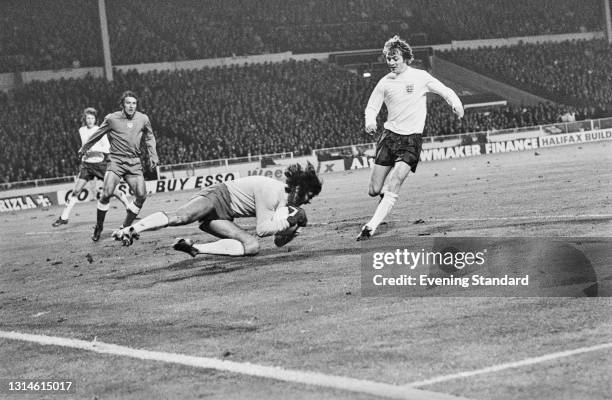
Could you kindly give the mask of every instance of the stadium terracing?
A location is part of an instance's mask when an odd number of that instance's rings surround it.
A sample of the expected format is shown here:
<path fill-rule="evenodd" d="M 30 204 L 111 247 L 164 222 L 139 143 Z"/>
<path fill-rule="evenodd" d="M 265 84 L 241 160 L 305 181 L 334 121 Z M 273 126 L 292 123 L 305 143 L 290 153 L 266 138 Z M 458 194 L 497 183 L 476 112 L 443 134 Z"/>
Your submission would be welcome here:
<path fill-rule="evenodd" d="M 3 110 L 0 136 L 3 140 L 1 173 L 3 182 L 56 177 L 74 174 L 79 110 L 85 105 L 97 106 L 102 115 L 115 109 L 116 94 L 127 86 L 139 92 L 142 109 L 151 115 L 164 165 L 272 153 L 310 154 L 314 149 L 363 143 L 361 111 L 374 84 L 387 70 L 378 48 L 389 35 L 399 32 L 415 44 L 415 66 L 427 69 L 460 94 L 469 111 L 465 120 L 457 121 L 441 104 L 432 101 L 424 135 L 448 135 L 553 123 L 565 119 L 609 117 L 612 103 L 609 77 L 612 63 L 610 45 L 603 40 L 600 1 L 580 2 L 581 12 L 574 12 L 578 1 L 530 2 L 510 7 L 497 0 L 485 6 L 475 0 L 466 2 L 462 9 L 427 6 L 418 1 L 377 7 L 374 1 L 354 2 L 313 1 L 307 6 L 297 2 L 263 1 L 252 7 L 240 8 L 242 2 L 224 2 L 224 6 L 195 7 L 193 1 L 123 3 L 106 1 L 115 81 L 109 83 L 103 79 L 97 7 L 76 7 L 73 0 L 62 0 L 40 13 L 47 2 L 29 1 L 27 14 L 21 1 L 4 2 L 6 23 L 0 29 L 4 45 L 0 54 L 0 70 L 11 71 L 0 74 L 0 85 L 10 89 L 0 96 Z M 33 137 L 48 151 L 33 154 L 27 146 Z M 239 32 L 227 30 L 241 20 Z M 151 13 L 141 13 L 146 6 Z"/>

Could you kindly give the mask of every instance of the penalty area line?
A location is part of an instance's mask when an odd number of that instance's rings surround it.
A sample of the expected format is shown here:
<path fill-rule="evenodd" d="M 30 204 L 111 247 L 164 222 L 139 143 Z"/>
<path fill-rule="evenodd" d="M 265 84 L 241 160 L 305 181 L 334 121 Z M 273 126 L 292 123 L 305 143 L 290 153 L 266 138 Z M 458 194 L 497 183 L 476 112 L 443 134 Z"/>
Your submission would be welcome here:
<path fill-rule="evenodd" d="M 67 338 L 0 330 L 0 338 L 36 343 L 42 345 L 50 345 L 83 350 L 97 353 L 128 357 L 136 359 L 178 364 L 205 369 L 210 369 L 288 382 L 322 387 L 353 392 L 368 394 L 385 398 L 415 400 L 470 400 L 465 398 L 442 393 L 378 382 L 314 372 L 288 369 L 245 362 L 239 362 L 206 357 L 191 356 L 182 354 L 136 349 L 124 346 L 94 341 L 93 342 L 76 339 Z"/>
<path fill-rule="evenodd" d="M 459 373 L 444 375 L 420 381 L 413 382 L 403 385 L 407 388 L 414 388 L 462 378 L 464 378 L 516 368 L 537 364 L 554 360 L 575 355 L 602 350 L 608 349 L 612 348 L 612 342 L 602 344 L 578 348 L 576 349 L 551 353 L 541 356 L 523 359 L 518 361 L 499 364 L 476 370 L 460 372 Z"/>

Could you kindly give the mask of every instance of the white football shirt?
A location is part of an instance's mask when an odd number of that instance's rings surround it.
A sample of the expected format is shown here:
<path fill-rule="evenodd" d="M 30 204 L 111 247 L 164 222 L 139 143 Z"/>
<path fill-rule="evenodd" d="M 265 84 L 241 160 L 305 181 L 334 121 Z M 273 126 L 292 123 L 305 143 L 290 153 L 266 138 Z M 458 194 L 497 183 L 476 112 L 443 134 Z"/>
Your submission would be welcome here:
<path fill-rule="evenodd" d="M 110 143 L 108 137 L 105 135 L 95 144 L 91 148 L 83 157 L 82 160 L 83 162 L 92 163 L 98 163 L 103 161 L 106 154 L 110 153 Z M 82 144 L 82 145 L 86 143 L 93 134 L 97 131 L 99 127 L 95 125 L 90 129 L 85 126 L 79 127 L 79 132 Z"/>
<path fill-rule="evenodd" d="M 384 128 L 401 135 L 409 135 L 423 132 L 427 113 L 427 103 L 426 92 L 432 92 L 438 94 L 454 109 L 462 109 L 461 101 L 454 91 L 443 84 L 424 70 L 408 67 L 404 72 L 397 74 L 392 72 L 383 77 L 378 83 L 372 92 L 365 110 L 365 121 L 367 125 L 376 123 L 376 118 L 383 103 L 387 106 L 388 114 L 387 120 L 384 124 Z"/>

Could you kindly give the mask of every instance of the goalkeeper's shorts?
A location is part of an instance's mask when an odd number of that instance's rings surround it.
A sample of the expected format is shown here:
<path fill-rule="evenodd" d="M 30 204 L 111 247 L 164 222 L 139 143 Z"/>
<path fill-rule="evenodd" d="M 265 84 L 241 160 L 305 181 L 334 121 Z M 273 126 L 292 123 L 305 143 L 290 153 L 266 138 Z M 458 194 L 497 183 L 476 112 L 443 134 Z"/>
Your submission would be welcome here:
<path fill-rule="evenodd" d="M 422 134 L 400 135 L 389 130 L 385 130 L 378 141 L 376 148 L 375 164 L 383 166 L 393 166 L 396 162 L 401 161 L 405 162 L 411 167 L 411 171 L 415 173 L 420 156 L 422 145 Z"/>
<path fill-rule="evenodd" d="M 194 198 L 198 196 L 207 198 L 213 205 L 213 211 L 209 213 L 198 222 L 207 222 L 213 220 L 224 220 L 233 221 L 235 216 L 235 215 L 231 207 L 231 197 L 227 186 L 223 183 L 217 183 L 202 190 L 195 195 Z"/>

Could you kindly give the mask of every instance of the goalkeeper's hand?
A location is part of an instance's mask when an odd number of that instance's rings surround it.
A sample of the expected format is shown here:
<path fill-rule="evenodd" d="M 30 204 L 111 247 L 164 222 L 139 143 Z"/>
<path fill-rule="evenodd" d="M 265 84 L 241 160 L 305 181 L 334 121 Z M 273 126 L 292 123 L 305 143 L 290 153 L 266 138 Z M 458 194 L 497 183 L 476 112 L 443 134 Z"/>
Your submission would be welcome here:
<path fill-rule="evenodd" d="M 288 206 L 289 211 L 289 215 L 287 219 L 291 227 L 297 225 L 304 228 L 307 224 L 308 220 L 305 212 L 302 208 L 298 207 Z"/>

